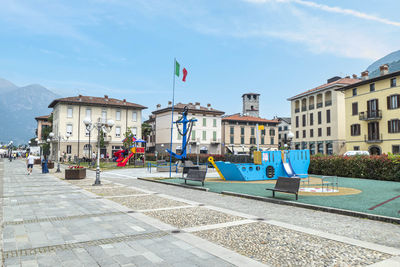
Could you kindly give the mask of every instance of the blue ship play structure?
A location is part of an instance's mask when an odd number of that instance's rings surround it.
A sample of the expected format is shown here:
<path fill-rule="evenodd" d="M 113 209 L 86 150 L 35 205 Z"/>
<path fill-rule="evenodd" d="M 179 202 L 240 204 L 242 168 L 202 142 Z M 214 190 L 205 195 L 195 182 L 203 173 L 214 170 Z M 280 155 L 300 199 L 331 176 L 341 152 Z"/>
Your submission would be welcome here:
<path fill-rule="evenodd" d="M 286 150 L 284 151 L 267 151 L 259 152 L 261 157 L 257 162 L 262 164 L 250 163 L 233 163 L 220 161 L 214 162 L 212 158 L 208 160 L 213 164 L 223 180 L 244 181 L 271 180 L 276 179 L 279 177 L 291 177 L 308 178 L 308 170 L 310 162 L 310 154 L 309 150 Z"/>

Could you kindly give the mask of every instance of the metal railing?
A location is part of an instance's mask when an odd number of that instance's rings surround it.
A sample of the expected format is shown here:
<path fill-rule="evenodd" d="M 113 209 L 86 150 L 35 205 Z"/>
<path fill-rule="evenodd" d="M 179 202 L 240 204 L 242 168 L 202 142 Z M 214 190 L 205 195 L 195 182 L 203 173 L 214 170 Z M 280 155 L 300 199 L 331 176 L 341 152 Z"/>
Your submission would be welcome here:
<path fill-rule="evenodd" d="M 373 134 L 364 135 L 364 138 L 365 142 L 370 143 L 379 143 L 383 142 L 382 134 L 377 134 L 373 133 Z"/>
<path fill-rule="evenodd" d="M 328 106 L 332 105 L 332 101 L 331 100 L 327 100 L 326 102 L 325 100 L 325 106 Z"/>
<path fill-rule="evenodd" d="M 382 119 L 382 111 L 380 110 L 371 110 L 373 111 L 361 112 L 359 114 L 359 120 L 378 120 Z"/>
<path fill-rule="evenodd" d="M 309 106 L 309 110 L 313 110 L 314 108 L 314 104 L 310 104 Z"/>
<path fill-rule="evenodd" d="M 319 108 L 323 107 L 323 103 L 321 102 L 322 103 L 317 103 L 317 108 Z"/>

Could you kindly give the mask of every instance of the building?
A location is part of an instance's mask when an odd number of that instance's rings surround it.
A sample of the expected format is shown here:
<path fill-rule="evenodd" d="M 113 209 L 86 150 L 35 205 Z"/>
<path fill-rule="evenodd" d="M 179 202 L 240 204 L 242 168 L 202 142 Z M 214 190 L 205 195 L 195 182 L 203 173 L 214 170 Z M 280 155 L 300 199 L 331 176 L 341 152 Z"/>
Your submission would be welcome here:
<path fill-rule="evenodd" d="M 106 95 L 104 97 L 80 96 L 78 96 L 55 99 L 50 103 L 49 108 L 53 108 L 53 131 L 56 136 L 65 137 L 60 143 L 60 154 L 63 155 L 65 151 L 67 157 L 71 156 L 86 157 L 90 156 L 89 151 L 97 150 L 97 130 L 95 129 L 90 133 L 83 122 L 87 118 L 94 122 L 99 119 L 104 122 L 109 120 L 113 120 L 115 124 L 110 132 L 104 135 L 104 147 L 100 148 L 102 156 L 110 155 L 121 148 L 125 132 L 130 129 L 134 135 L 141 139 L 141 132 L 142 110 L 147 108 L 145 106 L 121 100 L 110 98 Z M 51 154 L 54 158 L 57 152 L 58 140 L 53 139 Z M 67 140 L 67 134 L 71 136 Z"/>
<path fill-rule="evenodd" d="M 259 117 L 259 98 L 260 94 L 254 93 L 247 93 L 242 95 L 243 103 L 243 111 L 242 113 L 244 116 Z"/>
<path fill-rule="evenodd" d="M 249 152 L 253 147 L 254 151 L 257 147 L 257 131 L 258 131 L 259 145 L 260 150 L 274 150 L 278 149 L 278 136 L 276 132 L 277 128 L 278 120 L 269 120 L 257 117 L 249 116 L 243 116 L 238 113 L 228 116 L 222 118 L 222 141 L 225 149 L 224 150 L 225 153 L 242 154 L 249 154 Z M 259 131 L 258 130 L 257 125 L 264 126 L 264 130 Z"/>
<path fill-rule="evenodd" d="M 389 73 L 388 69 L 388 65 L 385 64 L 380 67 L 380 75 L 370 79 L 368 71 L 363 71 L 361 81 L 346 86 L 339 89 L 345 95 L 346 117 L 346 121 L 345 125 L 346 133 L 346 150 L 357 150 L 368 151 L 372 154 L 392 153 L 396 154 L 400 154 L 400 71 Z"/>
<path fill-rule="evenodd" d="M 292 146 L 296 149 L 309 149 L 311 154 L 341 154 L 346 151 L 345 142 L 346 138 L 345 119 L 345 101 L 343 92 L 335 90 L 361 81 L 353 74 L 353 78 L 347 77 L 343 78 L 339 77 L 334 77 L 327 80 L 327 83 L 299 94 L 288 99 L 291 103 L 291 116 L 293 124 L 291 128 L 294 135 L 292 142 Z"/>
<path fill-rule="evenodd" d="M 288 136 L 290 131 L 291 131 L 291 118 L 289 117 L 277 117 L 278 122 L 279 122 L 277 126 L 278 128 L 278 147 L 283 149 L 285 148 L 289 148 L 290 143 L 289 140 Z"/>
<path fill-rule="evenodd" d="M 36 135 L 39 141 L 43 140 L 42 139 L 42 134 L 45 128 L 51 127 L 52 123 L 49 120 L 50 115 L 43 115 L 45 116 L 40 116 L 35 118 L 35 119 L 37 122 L 37 124 Z"/>
<path fill-rule="evenodd" d="M 207 107 L 201 106 L 199 102 L 194 103 L 196 104 L 190 103 L 187 104 L 179 103 L 174 106 L 173 121 L 177 121 L 181 117 L 184 107 L 188 106 L 188 119 L 194 118 L 198 120 L 194 124 L 187 149 L 187 153 L 194 153 L 217 154 L 221 154 L 221 116 L 225 113 L 223 112 L 212 108 L 210 104 L 207 104 Z M 169 101 L 167 107 L 163 108 L 158 103 L 157 108 L 146 122 L 152 126 L 152 132 L 149 137 L 150 141 L 148 145 L 148 151 L 157 151 L 157 153 L 165 153 L 165 150 L 170 148 L 171 138 L 172 101 Z M 172 151 L 179 153 L 182 151 L 182 137 L 179 133 L 174 123 L 172 146 Z"/>

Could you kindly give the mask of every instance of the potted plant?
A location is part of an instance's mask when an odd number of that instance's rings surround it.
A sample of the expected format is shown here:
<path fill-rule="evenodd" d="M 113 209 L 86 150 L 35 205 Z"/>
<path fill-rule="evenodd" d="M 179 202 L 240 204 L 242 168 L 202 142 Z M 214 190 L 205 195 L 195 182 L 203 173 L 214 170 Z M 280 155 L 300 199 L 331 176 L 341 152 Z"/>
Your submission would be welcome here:
<path fill-rule="evenodd" d="M 85 168 L 81 166 L 68 166 L 68 167 L 65 171 L 65 179 L 84 179 L 86 176 L 86 168 Z"/>

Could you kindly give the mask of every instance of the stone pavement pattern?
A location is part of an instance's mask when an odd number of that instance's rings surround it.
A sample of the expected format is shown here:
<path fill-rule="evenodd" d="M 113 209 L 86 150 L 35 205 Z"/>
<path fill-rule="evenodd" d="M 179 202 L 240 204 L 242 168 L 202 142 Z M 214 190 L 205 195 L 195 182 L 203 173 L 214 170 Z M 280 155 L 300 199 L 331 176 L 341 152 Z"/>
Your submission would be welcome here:
<path fill-rule="evenodd" d="M 0 178 L 3 170 L 3 243 L 3 263 L 7 266 L 192 266 L 255 266 L 265 264 L 272 266 L 363 266 L 379 263 L 389 266 L 400 265 L 400 251 L 394 248 L 311 230 L 272 220 L 265 220 L 249 214 L 198 202 L 170 195 L 168 191 L 156 192 L 145 186 L 129 186 L 103 179 L 103 187 L 92 187 L 93 173 L 88 171 L 89 179 L 74 181 L 61 181 L 53 176 L 39 174 L 37 169 L 31 177 L 26 175 L 23 163 L 18 161 L 11 163 L 0 163 Z M 103 173 L 103 177 L 112 178 L 112 173 Z M 130 179 L 129 184 L 137 181 Z M 190 192 L 193 196 L 196 192 Z"/>

